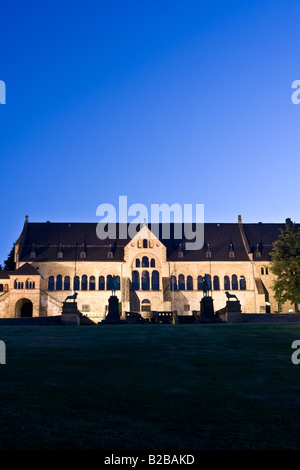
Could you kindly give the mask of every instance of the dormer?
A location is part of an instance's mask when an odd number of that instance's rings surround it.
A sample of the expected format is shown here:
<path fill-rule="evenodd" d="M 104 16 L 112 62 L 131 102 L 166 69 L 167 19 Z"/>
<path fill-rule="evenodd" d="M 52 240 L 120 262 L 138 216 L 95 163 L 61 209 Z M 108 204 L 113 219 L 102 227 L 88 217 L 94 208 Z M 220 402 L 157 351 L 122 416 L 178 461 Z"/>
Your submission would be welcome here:
<path fill-rule="evenodd" d="M 81 247 L 80 253 L 79 255 L 80 259 L 86 259 L 86 250 L 84 242 Z"/>
<path fill-rule="evenodd" d="M 36 252 L 34 243 L 33 242 L 32 247 L 30 254 L 30 258 L 34 259 L 35 257 L 36 259 Z"/>
<path fill-rule="evenodd" d="M 256 260 L 257 259 L 261 259 L 261 250 L 258 243 L 257 243 L 254 254 Z"/>

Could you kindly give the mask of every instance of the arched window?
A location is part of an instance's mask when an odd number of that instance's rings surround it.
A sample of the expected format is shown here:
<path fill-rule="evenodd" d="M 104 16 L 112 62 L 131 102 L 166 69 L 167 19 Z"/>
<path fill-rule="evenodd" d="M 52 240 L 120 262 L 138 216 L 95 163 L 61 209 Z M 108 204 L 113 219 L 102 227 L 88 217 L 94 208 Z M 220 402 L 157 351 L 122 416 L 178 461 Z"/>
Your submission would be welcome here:
<path fill-rule="evenodd" d="M 81 280 L 81 290 L 87 290 L 88 284 L 88 280 L 87 275 L 82 275 Z"/>
<path fill-rule="evenodd" d="M 139 272 L 137 271 L 133 271 L 132 274 L 132 290 L 139 290 L 140 288 Z"/>
<path fill-rule="evenodd" d="M 155 267 L 155 259 L 153 258 L 151 258 L 150 267 Z"/>
<path fill-rule="evenodd" d="M 269 273 L 268 267 L 266 267 L 265 270 L 266 275 L 270 274 Z"/>
<path fill-rule="evenodd" d="M 95 278 L 94 276 L 90 276 L 89 281 L 89 290 L 93 290 L 94 291 L 96 286 L 95 283 Z"/>
<path fill-rule="evenodd" d="M 111 290 L 112 286 L 112 275 L 108 275 L 106 281 L 106 290 Z"/>
<path fill-rule="evenodd" d="M 224 290 L 230 290 L 230 281 L 229 276 L 224 276 Z"/>
<path fill-rule="evenodd" d="M 18 283 L 16 279 L 14 282 L 14 289 L 17 289 L 18 287 Z M 49 277 L 49 279 L 50 279 L 50 278 Z"/>
<path fill-rule="evenodd" d="M 48 279 L 48 290 L 50 291 L 54 291 L 54 276 L 50 276 Z"/>
<path fill-rule="evenodd" d="M 105 280 L 104 276 L 99 276 L 99 290 L 105 290 Z"/>
<path fill-rule="evenodd" d="M 147 239 L 143 239 L 143 248 L 148 248 L 148 243 Z"/>
<path fill-rule="evenodd" d="M 187 276 L 187 290 L 193 290 L 193 280 L 192 276 L 188 275 L 190 276 Z"/>
<path fill-rule="evenodd" d="M 185 276 L 182 274 L 181 273 L 178 277 L 178 289 L 181 290 L 185 290 Z"/>
<path fill-rule="evenodd" d="M 152 275 L 152 290 L 156 290 L 155 291 L 159 290 L 159 274 L 157 270 L 153 270 Z"/>
<path fill-rule="evenodd" d="M 56 280 L 56 289 L 57 291 L 61 291 L 62 289 L 62 275 L 57 275 Z"/>
<path fill-rule="evenodd" d="M 220 290 L 220 288 L 219 277 L 215 275 L 213 279 L 213 290 Z"/>
<path fill-rule="evenodd" d="M 149 311 L 147 312 L 151 311 L 151 304 L 149 300 L 148 299 L 144 299 L 143 301 L 142 299 L 141 305 L 142 303 L 141 308 L 141 310 L 144 311 Z"/>
<path fill-rule="evenodd" d="M 149 272 L 147 271 L 143 271 L 142 274 L 142 290 L 149 290 L 150 288 L 150 281 Z"/>
<path fill-rule="evenodd" d="M 170 279 L 170 287 L 171 291 L 176 291 L 177 289 L 177 281 L 176 276 L 172 275 Z"/>
<path fill-rule="evenodd" d="M 35 282 L 31 281 L 33 280 L 27 279 L 25 284 L 25 288 L 28 289 L 34 289 L 35 287 Z"/>
<path fill-rule="evenodd" d="M 138 258 L 137 257 L 135 265 L 136 267 L 140 267 L 140 259 Z"/>
<path fill-rule="evenodd" d="M 244 276 L 240 276 L 240 281 L 239 279 L 240 285 L 240 290 L 246 290 L 246 280 Z"/>
<path fill-rule="evenodd" d="M 203 290 L 203 278 L 200 274 L 197 279 L 197 288 L 199 291 Z"/>
<path fill-rule="evenodd" d="M 3 292 L 4 291 L 4 287 L 3 284 L 0 284 L 0 292 Z"/>
<path fill-rule="evenodd" d="M 5 284 L 4 287 L 4 292 L 8 292 L 9 288 L 8 284 Z"/>
<path fill-rule="evenodd" d="M 120 290 L 120 276 L 116 276 L 116 290 Z"/>
<path fill-rule="evenodd" d="M 145 255 L 142 259 L 142 267 L 149 267 L 149 258 L 146 256 Z"/>
<path fill-rule="evenodd" d="M 232 290 L 238 290 L 238 279 L 236 274 L 233 274 L 232 277 Z"/>
<path fill-rule="evenodd" d="M 261 267 L 261 275 L 264 275 L 264 267 Z"/>
<path fill-rule="evenodd" d="M 70 278 L 69 276 L 65 276 L 64 279 L 64 290 L 70 290 Z"/>
<path fill-rule="evenodd" d="M 75 276 L 74 279 L 73 283 L 73 287 L 74 291 L 79 290 L 80 288 L 80 280 L 79 276 Z"/>

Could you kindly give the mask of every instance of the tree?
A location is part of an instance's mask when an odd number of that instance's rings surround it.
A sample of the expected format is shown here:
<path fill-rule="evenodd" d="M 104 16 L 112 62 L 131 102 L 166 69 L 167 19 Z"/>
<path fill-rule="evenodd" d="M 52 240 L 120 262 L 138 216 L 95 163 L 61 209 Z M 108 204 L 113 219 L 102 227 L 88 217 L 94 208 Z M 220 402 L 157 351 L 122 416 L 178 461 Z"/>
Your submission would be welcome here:
<path fill-rule="evenodd" d="M 273 285 L 275 299 L 280 303 L 284 303 L 285 301 L 289 301 L 293 304 L 300 304 L 300 227 L 298 228 L 288 220 L 284 229 L 280 229 L 281 233 L 278 239 L 273 245 L 273 249 L 271 253 L 272 261 L 271 271 L 275 274 L 276 278 Z"/>
<path fill-rule="evenodd" d="M 15 270 L 14 253 L 14 248 L 15 250 L 14 244 L 7 258 L 4 262 L 4 267 L 2 268 L 6 271 L 8 270 L 12 271 Z"/>

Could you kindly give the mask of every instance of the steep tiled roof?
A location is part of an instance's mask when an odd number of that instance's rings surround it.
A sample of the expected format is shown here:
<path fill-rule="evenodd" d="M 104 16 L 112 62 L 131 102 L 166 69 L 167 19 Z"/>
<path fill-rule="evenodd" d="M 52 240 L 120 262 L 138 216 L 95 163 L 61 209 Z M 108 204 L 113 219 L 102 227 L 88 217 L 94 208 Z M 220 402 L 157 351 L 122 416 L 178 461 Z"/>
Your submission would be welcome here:
<path fill-rule="evenodd" d="M 113 257 L 110 261 L 122 261 L 124 257 L 124 248 L 129 242 L 131 238 L 121 239 L 119 235 L 120 227 L 117 223 L 117 235 L 115 240 L 108 239 L 100 240 L 97 236 L 96 231 L 97 223 L 28 223 L 25 233 L 19 258 L 21 262 L 34 260 L 30 256 L 31 250 L 35 251 L 35 261 L 61 261 L 57 256 L 60 246 L 63 253 L 62 261 L 70 261 L 79 260 L 82 246 L 84 246 L 87 261 L 107 261 L 109 251 L 113 251 Z M 182 229 L 183 236 L 179 239 L 174 239 L 174 224 L 170 225 L 170 239 L 163 238 L 162 223 L 159 227 L 159 239 L 167 247 L 167 260 L 172 261 L 204 261 L 210 259 L 214 261 L 245 261 L 249 259 L 242 239 L 238 223 L 206 223 L 204 227 L 204 247 L 199 250 L 185 250 L 186 241 L 184 237 L 184 230 Z M 250 251 L 254 252 L 258 244 L 263 260 L 269 260 L 273 242 L 278 238 L 280 228 L 284 228 L 284 224 L 264 224 L 260 223 L 250 224 L 245 223 L 243 227 L 250 247 Z M 229 258 L 229 247 L 233 248 L 234 258 Z M 179 250 L 183 252 L 183 258 L 178 257 Z M 211 252 L 211 258 L 207 258 L 207 251 Z M 151 231 L 151 224 L 147 225 Z"/>
<path fill-rule="evenodd" d="M 30 276 L 35 275 L 40 275 L 40 274 L 31 264 L 27 263 L 24 264 L 15 271 L 10 273 L 12 274 L 17 275 L 26 275 Z"/>

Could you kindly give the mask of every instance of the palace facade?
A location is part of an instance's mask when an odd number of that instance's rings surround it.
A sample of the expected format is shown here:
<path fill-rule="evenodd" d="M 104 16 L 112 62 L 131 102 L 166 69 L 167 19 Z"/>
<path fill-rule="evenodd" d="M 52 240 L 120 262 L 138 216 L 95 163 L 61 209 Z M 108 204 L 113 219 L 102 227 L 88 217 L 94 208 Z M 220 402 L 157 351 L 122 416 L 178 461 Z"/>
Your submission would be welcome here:
<path fill-rule="evenodd" d="M 170 239 L 165 239 L 161 236 L 155 237 L 151 230 L 151 224 L 141 226 L 134 238 L 118 238 L 119 228 L 118 224 L 116 239 L 100 240 L 96 234 L 96 223 L 30 223 L 26 215 L 24 227 L 15 245 L 16 271 L 0 271 L 0 318 L 60 315 L 64 299 L 76 291 L 78 308 L 81 312 L 95 322 L 101 321 L 105 316 L 111 291 L 111 279 L 114 274 L 117 280 L 117 292 L 123 317 L 126 312 L 172 311 L 179 315 L 188 314 L 200 310 L 200 301 L 203 295 L 202 286 L 204 273 L 210 276 L 215 311 L 221 310 L 226 304 L 226 291 L 236 295 L 240 301 L 243 313 L 284 313 L 295 311 L 296 307 L 290 304 L 278 305 L 274 298 L 272 287 L 274 277 L 270 270 L 272 245 L 286 224 L 266 223 L 243 223 L 240 215 L 237 223 L 206 223 L 204 227 L 204 246 L 199 250 L 186 250 L 186 240 L 174 238 L 174 223 L 171 227 Z"/>

